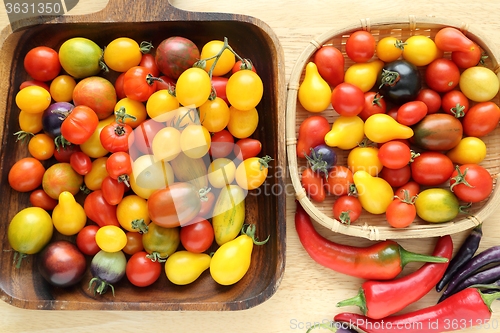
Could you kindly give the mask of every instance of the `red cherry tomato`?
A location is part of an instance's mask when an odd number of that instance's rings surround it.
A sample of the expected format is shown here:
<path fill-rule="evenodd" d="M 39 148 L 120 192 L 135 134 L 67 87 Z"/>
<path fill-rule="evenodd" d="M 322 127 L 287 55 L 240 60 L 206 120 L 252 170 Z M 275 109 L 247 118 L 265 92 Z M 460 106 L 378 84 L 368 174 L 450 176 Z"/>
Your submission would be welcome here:
<path fill-rule="evenodd" d="M 464 117 L 467 112 L 468 112 L 469 108 L 469 99 L 459 90 L 453 90 L 446 93 L 442 96 L 442 110 L 447 113 L 453 115 L 458 118 Z"/>
<path fill-rule="evenodd" d="M 212 80 L 212 85 L 215 90 L 216 94 L 216 96 L 222 99 L 226 102 L 228 106 L 230 105 L 228 99 L 227 100 L 226 88 L 228 80 L 229 79 L 225 77 L 221 77 L 213 76 L 211 82 Z"/>
<path fill-rule="evenodd" d="M 129 232 L 126 232 L 127 239 L 127 243 L 123 249 L 121 250 L 125 253 L 131 255 L 144 250 L 144 248 L 142 238 L 142 234 L 138 232 L 133 231 L 135 232 L 127 231 Z"/>
<path fill-rule="evenodd" d="M 24 59 L 24 67 L 26 71 L 32 78 L 36 80 L 45 82 L 50 81 L 56 77 L 61 70 L 61 65 L 60 65 L 58 52 L 53 49 L 49 47 L 43 46 L 39 46 L 30 50 L 26 55 Z"/>
<path fill-rule="evenodd" d="M 134 66 L 125 72 L 123 84 L 123 89 L 127 97 L 133 100 L 141 101 L 142 102 L 146 102 L 151 95 L 157 90 L 157 81 L 148 68 L 141 66 Z"/>
<path fill-rule="evenodd" d="M 83 105 L 79 105 L 74 107 L 64 120 L 61 125 L 61 133 L 65 139 L 72 143 L 77 145 L 81 144 L 85 142 L 91 137 L 98 125 L 99 119 L 96 113 L 90 108 Z"/>
<path fill-rule="evenodd" d="M 410 197 L 417 196 L 420 191 L 420 185 L 416 182 L 412 180 L 410 180 L 405 184 L 399 187 L 394 190 L 394 194 L 400 196 L 404 196 L 404 194 L 403 190 L 407 190 Z"/>
<path fill-rule="evenodd" d="M 157 281 L 161 274 L 162 268 L 162 264 L 158 261 L 154 261 L 148 258 L 148 253 L 144 251 L 140 251 L 132 255 L 127 262 L 125 271 L 128 280 L 134 285 L 140 287 L 144 287 L 152 285 L 153 283 Z"/>
<path fill-rule="evenodd" d="M 15 190 L 19 192 L 27 192 L 32 191 L 39 187 L 42 183 L 42 179 L 45 172 L 45 168 L 42 163 L 38 160 L 32 157 L 25 157 L 18 160 L 10 169 L 8 175 L 8 182 L 11 187 Z"/>
<path fill-rule="evenodd" d="M 421 185 L 428 186 L 433 186 L 440 185 L 448 181 L 454 170 L 454 165 L 450 158 L 441 152 L 429 151 L 423 151 L 410 163 L 412 179 Z"/>
<path fill-rule="evenodd" d="M 180 230 L 180 240 L 185 249 L 191 252 L 196 253 L 200 253 L 205 251 L 209 249 L 213 242 L 214 238 L 214 233 L 212 225 L 205 219 L 203 219 L 198 222 L 184 226 Z"/>
<path fill-rule="evenodd" d="M 209 153 L 214 159 L 222 157 L 226 157 L 233 151 L 234 145 L 234 137 L 226 128 L 220 131 L 213 134 L 211 138 L 211 144 L 209 149 Z"/>
<path fill-rule="evenodd" d="M 374 114 L 382 113 L 386 113 L 387 109 L 386 100 L 377 92 L 369 91 L 364 94 L 365 98 L 365 102 L 364 106 L 362 110 L 358 115 L 361 119 L 365 121 L 368 117 Z"/>
<path fill-rule="evenodd" d="M 257 72 L 254 65 L 247 59 L 245 66 L 242 68 L 242 64 L 243 64 L 242 60 L 237 60 L 234 65 L 231 71 L 231 74 L 233 74 L 238 71 L 242 69 L 251 69 L 253 72 L 257 73 Z"/>
<path fill-rule="evenodd" d="M 85 197 L 84 204 L 84 209 L 87 216 L 90 220 L 94 221 L 97 225 L 101 226 L 108 225 L 113 225 L 119 227 L 121 226 L 117 218 L 117 214 L 116 213 L 117 207 L 106 202 L 104 198 L 101 190 L 97 190 L 92 192 Z"/>
<path fill-rule="evenodd" d="M 108 204 L 113 205 L 117 205 L 122 199 L 126 190 L 126 186 L 124 183 L 113 178 L 108 175 L 102 180 L 101 189 L 103 197 Z"/>
<path fill-rule="evenodd" d="M 105 126 L 104 126 L 100 133 L 100 141 L 104 149 L 112 153 L 115 152 L 127 152 L 129 149 L 129 144 L 133 143 L 135 138 L 134 131 L 130 125 L 122 123 L 113 122 Z"/>
<path fill-rule="evenodd" d="M 451 53 L 451 59 L 459 68 L 464 69 L 472 67 L 477 65 L 481 62 L 482 58 L 482 51 L 480 47 L 475 43 L 473 50 L 465 51 L 455 51 Z"/>
<path fill-rule="evenodd" d="M 333 109 L 341 116 L 356 116 L 362 111 L 365 104 L 365 96 L 363 91 L 358 87 L 354 85 L 349 83 L 344 82 L 337 85 L 333 90 L 331 96 L 331 101 Z"/>
<path fill-rule="evenodd" d="M 33 86 L 33 85 L 41 87 L 47 90 L 48 91 L 50 91 L 50 88 L 48 84 L 42 81 L 34 80 L 28 80 L 23 82 L 22 82 L 19 88 L 21 90 L 29 86 Z"/>
<path fill-rule="evenodd" d="M 304 158 L 306 154 L 310 154 L 310 149 L 315 147 L 320 144 L 324 143 L 324 138 L 326 134 L 330 131 L 331 125 L 325 117 L 319 115 L 315 115 L 307 118 L 300 124 L 299 129 L 296 148 L 298 157 Z"/>
<path fill-rule="evenodd" d="M 327 179 L 325 186 L 326 191 L 330 194 L 338 196 L 346 195 L 350 193 L 350 187 L 354 184 L 352 171 L 348 167 L 340 165 L 336 165 L 330 170 Z"/>
<path fill-rule="evenodd" d="M 205 196 L 206 200 L 202 200 L 201 203 L 201 208 L 199 212 L 198 211 L 198 216 L 203 218 L 207 218 L 211 217 L 211 213 L 212 213 L 216 198 L 214 193 L 213 192 L 209 192 L 205 194 Z"/>
<path fill-rule="evenodd" d="M 170 90 L 174 90 L 176 85 L 176 82 L 171 78 L 163 75 L 161 76 L 160 76 L 158 81 L 157 84 L 157 90 L 163 90 L 161 89 Z"/>
<path fill-rule="evenodd" d="M 100 226 L 94 225 L 87 225 L 81 229 L 78 233 L 76 237 L 76 244 L 81 252 L 87 255 L 92 256 L 98 253 L 100 249 L 95 240 L 95 236 Z"/>
<path fill-rule="evenodd" d="M 493 178 L 487 169 L 477 164 L 471 164 L 464 164 L 454 170 L 451 176 L 450 183 L 450 188 L 459 199 L 465 202 L 475 203 L 487 199 L 491 193 L 493 188 Z"/>
<path fill-rule="evenodd" d="M 449 59 L 445 58 L 438 58 L 429 64 L 426 69 L 425 76 L 425 80 L 430 89 L 432 89 L 440 93 L 447 92 L 452 90 L 458 85 L 460 78 L 460 71 L 458 67 L 454 62 Z"/>
<path fill-rule="evenodd" d="M 397 228 L 403 228 L 408 226 L 415 220 L 416 216 L 416 208 L 413 202 L 413 200 L 406 191 L 406 196 L 397 196 L 389 205 L 386 210 L 386 220 L 392 227 Z"/>
<path fill-rule="evenodd" d="M 57 200 L 52 198 L 42 189 L 37 189 L 33 191 L 32 191 L 30 195 L 30 202 L 32 206 L 37 207 L 43 208 L 44 210 L 49 211 L 54 209 L 58 202 Z"/>
<path fill-rule="evenodd" d="M 360 216 L 362 211 L 362 207 L 360 202 L 358 198 L 354 196 L 346 195 L 342 195 L 335 200 L 333 206 L 333 215 L 335 219 L 343 223 L 348 224 L 356 221 Z"/>
<path fill-rule="evenodd" d="M 156 63 L 155 58 L 152 54 L 148 53 L 144 53 L 146 54 L 143 54 L 140 62 L 139 65 L 140 66 L 147 68 L 153 77 L 157 77 L 160 75 L 160 71 Z"/>
<path fill-rule="evenodd" d="M 92 162 L 89 156 L 83 152 L 79 151 L 80 152 L 75 152 L 70 156 L 70 160 L 69 162 L 71 166 L 77 173 L 81 175 L 85 175 L 91 171 L 92 167 Z"/>
<path fill-rule="evenodd" d="M 330 86 L 334 87 L 344 81 L 344 65 L 345 61 L 342 52 L 337 48 L 333 46 L 327 45 L 329 46 L 323 46 L 315 52 L 314 56 L 313 61 L 316 65 L 319 73 L 324 80 L 327 81 Z"/>
<path fill-rule="evenodd" d="M 471 107 L 462 120 L 464 134 L 468 136 L 479 137 L 485 136 L 496 128 L 498 123 L 500 120 L 500 110 L 499 106 L 495 103 L 491 101 L 477 103 Z"/>
<path fill-rule="evenodd" d="M 406 165 L 401 168 L 393 169 L 384 167 L 377 176 L 385 180 L 393 187 L 398 187 L 403 185 L 410 181 L 411 177 L 411 169 L 409 165 Z"/>
<path fill-rule="evenodd" d="M 392 169 L 398 169 L 408 165 L 412 157 L 412 153 L 410 147 L 404 143 L 400 141 L 389 141 L 380 145 L 378 152 L 378 157 L 383 166 Z"/>
<path fill-rule="evenodd" d="M 441 95 L 432 89 L 426 88 L 420 90 L 415 100 L 421 101 L 425 103 L 428 109 L 426 114 L 430 114 L 435 113 L 439 111 L 441 107 Z"/>
<path fill-rule="evenodd" d="M 120 74 L 115 81 L 115 84 L 114 84 L 117 96 L 117 99 L 120 100 L 127 97 L 124 91 L 123 87 L 125 72 L 121 73 Z"/>
<path fill-rule="evenodd" d="M 376 45 L 375 39 L 371 33 L 363 30 L 359 30 L 351 34 L 348 38 L 345 45 L 346 51 L 347 56 L 352 60 L 359 63 L 366 62 L 372 58 L 375 53 Z"/>
<path fill-rule="evenodd" d="M 63 162 L 70 163 L 70 160 L 71 156 L 74 152 L 78 152 L 81 151 L 80 146 L 78 145 L 72 144 L 70 145 L 65 145 L 64 147 L 60 147 L 54 151 L 54 155 L 55 159 L 59 162 Z"/>
<path fill-rule="evenodd" d="M 421 101 L 411 101 L 405 103 L 399 107 L 397 112 L 396 119 L 399 123 L 408 126 L 414 125 L 424 118 L 427 114 L 428 109 L 426 104 Z"/>
<path fill-rule="evenodd" d="M 133 142 L 132 147 L 136 147 L 142 154 L 153 154 L 152 147 L 152 143 L 155 136 L 159 131 L 165 127 L 165 124 L 151 119 L 141 122 L 134 130 L 134 138 Z"/>
<path fill-rule="evenodd" d="M 310 167 L 306 167 L 303 171 L 301 175 L 301 183 L 308 196 L 315 202 L 323 202 L 326 197 L 326 193 L 324 183 L 324 178 L 320 173 L 313 171 Z"/>
<path fill-rule="evenodd" d="M 108 158 L 106 162 L 106 169 L 110 177 L 119 181 L 124 182 L 127 186 L 129 179 L 130 175 L 132 172 L 132 160 L 129 154 L 125 152 L 116 152 L 111 154 Z"/>
<path fill-rule="evenodd" d="M 251 138 L 245 138 L 237 141 L 234 147 L 234 153 L 236 157 L 241 160 L 244 160 L 251 157 L 255 157 L 260 154 L 262 148 L 262 144 L 259 140 Z"/>

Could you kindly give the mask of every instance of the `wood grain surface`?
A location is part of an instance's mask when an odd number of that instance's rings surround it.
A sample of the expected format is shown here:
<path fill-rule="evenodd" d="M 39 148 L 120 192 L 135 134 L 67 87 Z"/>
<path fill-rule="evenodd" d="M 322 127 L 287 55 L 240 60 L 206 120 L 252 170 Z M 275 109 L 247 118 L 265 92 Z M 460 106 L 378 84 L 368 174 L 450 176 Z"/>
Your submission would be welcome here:
<path fill-rule="evenodd" d="M 275 295 L 260 305 L 247 310 L 226 312 L 196 311 L 75 311 L 71 310 L 53 311 L 24 310 L 0 301 L 0 331 L 5 332 L 40 332 L 44 333 L 65 332 L 199 332 L 267 332 L 271 333 L 294 332 L 304 332 L 311 324 L 328 321 L 341 310 L 334 306 L 338 301 L 355 295 L 362 281 L 342 275 L 322 267 L 312 261 L 300 244 L 294 229 L 294 200 L 291 187 L 287 180 L 288 193 L 286 215 L 287 227 L 285 274 Z M 392 16 L 406 16 L 411 15 L 444 17 L 466 22 L 491 37 L 491 48 L 500 48 L 500 24 L 497 19 L 500 3 L 495 0 L 478 1 L 466 0 L 423 0 L 417 1 L 395 0 L 353 0 L 349 1 L 331 0 L 276 1 L 258 0 L 251 1 L 237 0 L 170 0 L 177 8 L 194 11 L 239 13 L 254 16 L 267 23 L 278 36 L 285 55 L 285 76 L 287 80 L 295 61 L 311 39 L 330 29 L 339 29 L 359 19 Z M 500 243 L 498 221 L 500 217 L 499 209 L 483 225 L 484 236 L 480 250 Z M 75 15 L 97 12 L 106 6 L 106 0 L 80 0 L 78 5 L 68 14 Z M 462 330 L 461 332 L 498 332 L 500 317 L 500 304 L 497 300 L 492 306 L 493 314 L 490 328 L 485 326 Z M 436 239 L 429 238 L 418 240 L 402 240 L 401 244 L 408 250 L 430 252 Z M 335 241 L 358 245 L 366 245 L 368 241 L 334 234 L 318 226 L 320 232 Z M 438 294 L 432 292 L 407 310 L 428 306 L 436 302 Z M 7 17 L 3 8 L 0 12 L 0 27 L 8 25 Z M 455 244 L 460 244 L 466 233 L 454 235 Z M 419 266 L 409 264 L 403 273 L 413 270 Z M 354 311 L 358 309 L 345 308 Z"/>

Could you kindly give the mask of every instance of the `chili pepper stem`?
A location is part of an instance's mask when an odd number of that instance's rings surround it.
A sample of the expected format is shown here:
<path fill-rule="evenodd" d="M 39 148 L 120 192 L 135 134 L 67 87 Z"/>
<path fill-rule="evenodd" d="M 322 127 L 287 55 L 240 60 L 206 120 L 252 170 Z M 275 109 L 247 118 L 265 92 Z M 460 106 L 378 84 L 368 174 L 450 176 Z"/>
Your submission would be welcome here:
<path fill-rule="evenodd" d="M 320 328 L 326 329 L 331 331 L 332 332 L 337 332 L 337 330 L 338 328 L 333 325 L 329 323 L 319 323 L 309 327 L 309 328 L 306 332 L 306 333 L 310 333 L 313 329 Z"/>
<path fill-rule="evenodd" d="M 401 261 L 401 266 L 404 267 L 410 262 L 427 262 L 440 263 L 444 263 L 449 262 L 447 258 L 428 255 L 425 255 L 412 252 L 405 250 L 403 247 L 399 246 L 399 249 Z"/>
<path fill-rule="evenodd" d="M 492 294 L 482 293 L 482 292 L 478 290 L 479 293 L 485 304 L 491 312 L 491 305 L 493 302 L 495 300 L 499 298 L 500 298 L 500 292 L 490 293 Z M 495 285 L 494 285 L 497 289 L 499 287 Z M 483 286 L 481 287 L 485 287 L 487 286 Z"/>
<path fill-rule="evenodd" d="M 366 305 L 366 301 L 365 294 L 362 288 L 360 288 L 358 294 L 355 296 L 351 298 L 341 301 L 336 304 L 337 307 L 349 306 L 353 305 L 359 307 L 364 315 L 366 315 L 368 310 Z"/>

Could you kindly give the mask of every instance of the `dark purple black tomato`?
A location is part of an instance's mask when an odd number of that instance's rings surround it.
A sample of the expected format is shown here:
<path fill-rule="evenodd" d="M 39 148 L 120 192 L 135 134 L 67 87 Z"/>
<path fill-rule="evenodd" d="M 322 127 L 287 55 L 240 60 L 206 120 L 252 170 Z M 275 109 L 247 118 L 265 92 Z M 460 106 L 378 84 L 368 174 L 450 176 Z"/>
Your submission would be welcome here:
<path fill-rule="evenodd" d="M 73 104 L 66 102 L 57 102 L 50 105 L 43 113 L 42 117 L 42 121 L 43 131 L 48 135 L 53 138 L 55 138 L 61 135 L 61 125 L 65 117 L 59 113 L 69 112 L 74 108 Z"/>
<path fill-rule="evenodd" d="M 382 70 L 377 77 L 376 86 L 379 90 L 379 94 L 383 96 L 387 100 L 400 105 L 410 101 L 415 100 L 421 88 L 422 84 L 421 76 L 416 66 L 404 60 L 397 60 L 386 64 L 385 64 Z"/>
<path fill-rule="evenodd" d="M 80 281 L 84 275 L 87 266 L 85 257 L 75 244 L 65 240 L 60 240 L 48 244 L 37 256 L 37 266 L 40 273 L 46 281 L 55 286 L 62 287 L 68 287 L 74 285 Z"/>
<path fill-rule="evenodd" d="M 325 144 L 320 144 L 311 149 L 310 153 L 305 156 L 312 170 L 320 173 L 326 176 L 330 170 L 337 164 L 337 155 L 335 151 L 332 147 L 328 146 Z"/>

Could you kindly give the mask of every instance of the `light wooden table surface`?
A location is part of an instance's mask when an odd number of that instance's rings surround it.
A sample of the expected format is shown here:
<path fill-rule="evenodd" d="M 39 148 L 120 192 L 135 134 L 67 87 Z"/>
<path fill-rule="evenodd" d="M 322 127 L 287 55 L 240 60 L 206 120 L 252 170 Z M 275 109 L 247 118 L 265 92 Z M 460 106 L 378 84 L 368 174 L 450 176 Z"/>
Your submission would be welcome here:
<path fill-rule="evenodd" d="M 353 296 L 361 284 L 360 280 L 351 278 L 321 267 L 310 259 L 299 242 L 293 225 L 294 199 L 289 196 L 287 204 L 287 237 L 286 268 L 284 277 L 275 295 L 261 305 L 247 310 L 235 312 L 177 312 L 37 311 L 19 309 L 0 301 L 0 332 L 38 332 L 48 333 L 59 332 L 152 332 L 242 332 L 274 333 L 279 332 L 305 332 L 311 323 L 329 321 L 340 310 L 334 306 L 338 301 Z M 239 13 L 254 16 L 269 24 L 279 38 L 285 53 L 287 80 L 291 72 L 294 62 L 310 40 L 328 30 L 341 28 L 361 18 L 421 16 L 444 17 L 467 23 L 483 31 L 484 35 L 491 36 L 492 48 L 500 48 L 500 23 L 498 19 L 500 4 L 499 0 L 419 0 L 415 1 L 401 0 L 304 0 L 300 1 L 272 0 L 170 0 L 173 5 L 184 10 Z M 484 223 L 484 238 L 481 244 L 481 249 L 500 244 L 497 225 L 500 218 L 500 209 Z M 81 0 L 69 14 L 83 14 L 95 12 L 105 7 L 108 0 Z M 500 325 L 500 301 L 493 305 L 494 314 L 491 323 L 496 329 L 483 327 L 468 329 L 462 332 L 497 332 Z M 405 248 L 416 251 L 427 251 L 433 243 L 429 240 L 414 241 L 400 241 Z M 422 307 L 433 304 L 438 297 L 432 292 L 414 306 Z M 0 29 L 9 23 L 3 5 L 0 10 Z M 457 243 L 464 237 L 464 233 L 453 236 Z M 331 235 L 332 240 L 341 239 L 341 235 Z"/>

